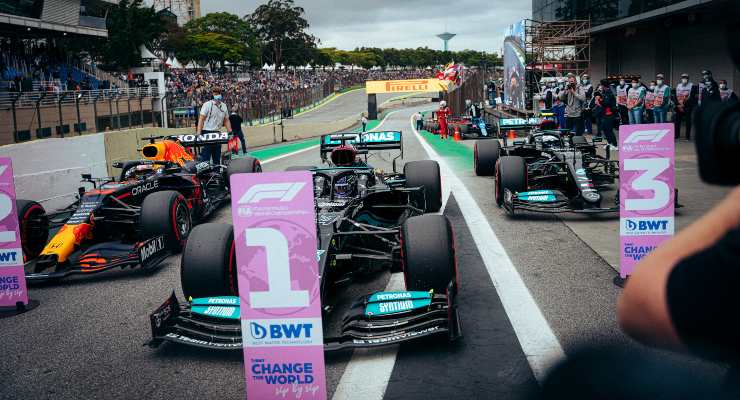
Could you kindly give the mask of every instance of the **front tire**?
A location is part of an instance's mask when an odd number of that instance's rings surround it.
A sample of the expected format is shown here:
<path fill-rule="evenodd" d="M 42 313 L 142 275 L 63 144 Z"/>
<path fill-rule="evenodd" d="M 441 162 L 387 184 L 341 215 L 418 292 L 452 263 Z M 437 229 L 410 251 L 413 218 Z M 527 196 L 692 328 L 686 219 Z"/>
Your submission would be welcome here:
<path fill-rule="evenodd" d="M 423 187 L 423 191 L 425 196 L 425 212 L 437 212 L 441 208 L 442 202 L 442 194 L 440 172 L 439 164 L 435 161 L 431 160 L 422 160 L 406 163 L 404 166 L 404 174 L 406 178 L 406 187 Z"/>
<path fill-rule="evenodd" d="M 140 220 L 140 224 L 141 240 L 147 240 L 162 235 L 164 236 L 166 248 L 175 253 L 179 252 L 185 243 L 192 227 L 192 221 L 189 207 L 185 198 L 179 192 L 173 191 L 163 191 L 150 194 L 142 201 Z"/>
<path fill-rule="evenodd" d="M 22 246 L 25 261 L 29 261 L 37 258 L 47 243 L 49 234 L 49 222 L 44 208 L 39 203 L 29 200 L 16 200 L 16 207 Z"/>
<path fill-rule="evenodd" d="M 474 162 L 475 172 L 477 176 L 492 176 L 495 174 L 496 164 L 500 156 L 501 150 L 501 146 L 497 139 L 492 139 L 488 140 L 481 140 L 476 142 L 474 148 Z"/>
<path fill-rule="evenodd" d="M 495 197 L 497 205 L 502 206 L 504 198 L 504 188 L 514 193 L 527 191 L 527 167 L 524 158 L 517 156 L 505 156 L 499 158 L 496 169 L 496 174 Z"/>
<path fill-rule="evenodd" d="M 181 259 L 181 282 L 183 292 L 186 298 L 192 298 L 223 296 L 238 296 L 236 264 L 233 227 L 229 224 L 211 223 L 205 223 L 194 228 L 188 241 L 185 246 Z"/>
<path fill-rule="evenodd" d="M 444 215 L 424 215 L 410 218 L 405 221 L 401 230 L 402 254 L 402 265 L 407 291 L 427 291 L 432 290 L 436 293 L 445 294 L 450 283 L 457 287 L 457 275 L 453 234 L 449 221 Z"/>

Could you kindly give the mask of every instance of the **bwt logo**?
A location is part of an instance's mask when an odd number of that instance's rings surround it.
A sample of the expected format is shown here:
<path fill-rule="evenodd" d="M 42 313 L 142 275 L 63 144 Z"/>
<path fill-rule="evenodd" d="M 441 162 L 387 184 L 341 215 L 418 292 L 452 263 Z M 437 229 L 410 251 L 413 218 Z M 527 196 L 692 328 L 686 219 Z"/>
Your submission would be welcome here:
<path fill-rule="evenodd" d="M 669 132 L 669 130 L 645 130 L 633 132 L 630 136 L 625 139 L 624 143 L 635 143 L 644 142 L 657 143 L 661 141 Z"/>
<path fill-rule="evenodd" d="M 637 235 L 664 235 L 673 234 L 674 226 L 672 218 L 631 218 L 623 220 L 622 229 L 622 234 L 634 236 Z"/>
<path fill-rule="evenodd" d="M 253 186 L 242 196 L 238 202 L 240 204 L 250 204 L 257 203 L 263 200 L 270 199 L 278 199 L 282 202 L 288 202 L 294 199 L 299 192 L 306 184 L 305 182 L 295 182 L 291 183 L 282 183 L 258 184 Z"/>
<path fill-rule="evenodd" d="M 313 323 L 282 324 L 271 324 L 266 327 L 258 323 L 252 322 L 250 324 L 250 332 L 252 337 L 257 340 L 268 339 L 272 340 L 277 339 L 310 339 L 312 336 Z"/>
<path fill-rule="evenodd" d="M 23 260 L 21 254 L 22 254 L 20 249 L 8 249 L 0 251 L 0 266 L 4 266 L 21 265 L 23 264 Z"/>

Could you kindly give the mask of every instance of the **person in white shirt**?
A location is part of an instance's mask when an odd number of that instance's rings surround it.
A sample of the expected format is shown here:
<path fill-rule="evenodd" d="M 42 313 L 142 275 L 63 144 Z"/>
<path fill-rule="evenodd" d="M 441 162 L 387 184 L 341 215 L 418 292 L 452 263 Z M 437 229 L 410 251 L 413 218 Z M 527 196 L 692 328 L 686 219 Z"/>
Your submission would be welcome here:
<path fill-rule="evenodd" d="M 362 132 L 365 132 L 367 127 L 368 119 L 363 115 L 361 119 L 362 128 Z"/>
<path fill-rule="evenodd" d="M 232 131 L 232 128 L 228 116 L 228 109 L 225 103 L 222 102 L 221 88 L 216 87 L 212 89 L 213 99 L 204 103 L 200 110 L 200 114 L 197 129 L 198 134 L 202 134 L 214 132 L 219 132 L 221 128 L 225 126 L 230 135 Z M 204 145 L 200 155 L 200 161 L 211 161 L 214 166 L 220 164 L 221 152 L 221 144 Z"/>
<path fill-rule="evenodd" d="M 416 129 L 418 130 L 422 130 L 423 126 L 423 117 L 420 112 L 416 112 L 413 116 L 413 120 L 415 121 Z"/>

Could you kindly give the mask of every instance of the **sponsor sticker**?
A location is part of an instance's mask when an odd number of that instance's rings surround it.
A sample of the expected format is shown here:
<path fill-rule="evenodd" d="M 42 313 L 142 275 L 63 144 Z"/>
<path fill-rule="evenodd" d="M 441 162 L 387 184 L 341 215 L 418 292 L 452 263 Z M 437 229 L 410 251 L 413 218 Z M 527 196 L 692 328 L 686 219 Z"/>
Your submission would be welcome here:
<path fill-rule="evenodd" d="M 28 296 L 23 265 L 24 261 L 16 207 L 16 199 L 12 161 L 9 157 L 0 157 L 0 307 L 15 307 L 18 301 L 28 305 Z"/>
<path fill-rule="evenodd" d="M 625 125 L 620 127 L 619 138 L 620 188 L 620 275 L 624 278 L 632 273 L 636 264 L 647 255 L 674 234 L 675 208 L 675 157 L 674 128 L 673 124 L 645 124 L 643 125 Z"/>

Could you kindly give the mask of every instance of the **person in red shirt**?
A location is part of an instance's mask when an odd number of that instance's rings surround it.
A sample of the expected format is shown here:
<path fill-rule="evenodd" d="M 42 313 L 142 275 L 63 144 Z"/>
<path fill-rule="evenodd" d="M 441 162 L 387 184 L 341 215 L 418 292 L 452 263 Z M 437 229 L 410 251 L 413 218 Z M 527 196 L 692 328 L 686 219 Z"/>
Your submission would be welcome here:
<path fill-rule="evenodd" d="M 437 116 L 439 124 L 440 132 L 440 138 L 445 140 L 448 136 L 448 129 L 447 118 L 450 114 L 451 111 L 447 105 L 446 101 L 441 101 L 439 110 L 437 112 Z"/>

